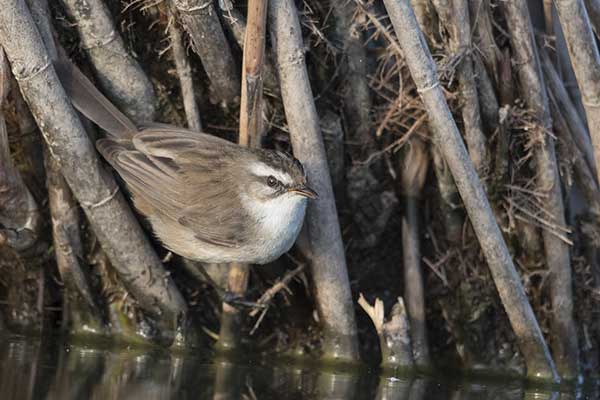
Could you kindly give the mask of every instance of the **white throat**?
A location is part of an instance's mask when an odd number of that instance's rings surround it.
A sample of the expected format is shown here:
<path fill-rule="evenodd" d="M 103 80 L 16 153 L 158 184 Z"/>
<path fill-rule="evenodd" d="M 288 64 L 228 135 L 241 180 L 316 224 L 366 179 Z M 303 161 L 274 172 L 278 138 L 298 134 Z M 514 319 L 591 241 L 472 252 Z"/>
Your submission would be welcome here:
<path fill-rule="evenodd" d="M 269 201 L 263 202 L 257 201 L 247 198 L 243 199 L 242 204 L 244 204 L 247 210 L 256 220 L 256 235 L 258 235 L 263 239 L 258 241 L 260 246 L 264 246 L 269 245 L 270 249 L 264 249 L 271 257 L 263 261 L 266 262 L 272 261 L 276 256 L 288 251 L 294 243 L 301 229 L 305 213 L 307 203 L 307 199 L 292 193 L 286 193 Z"/>

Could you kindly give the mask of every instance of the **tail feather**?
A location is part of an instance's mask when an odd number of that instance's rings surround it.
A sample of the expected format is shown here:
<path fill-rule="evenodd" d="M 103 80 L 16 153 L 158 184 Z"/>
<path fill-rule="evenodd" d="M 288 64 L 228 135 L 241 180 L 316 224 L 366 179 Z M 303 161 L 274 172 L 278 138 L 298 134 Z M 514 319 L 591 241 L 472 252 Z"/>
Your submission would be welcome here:
<path fill-rule="evenodd" d="M 118 138 L 130 137 L 138 130 L 135 124 L 112 104 L 75 65 L 67 61 L 55 61 L 54 66 L 60 80 L 67 94 L 71 99 L 73 105 L 77 109 L 86 117 L 95 123 L 111 135 Z"/>

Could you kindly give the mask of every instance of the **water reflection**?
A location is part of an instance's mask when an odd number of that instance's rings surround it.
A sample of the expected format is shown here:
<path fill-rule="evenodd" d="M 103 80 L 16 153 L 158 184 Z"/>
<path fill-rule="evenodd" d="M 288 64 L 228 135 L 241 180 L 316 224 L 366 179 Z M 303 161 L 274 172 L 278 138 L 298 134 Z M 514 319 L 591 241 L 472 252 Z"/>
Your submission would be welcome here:
<path fill-rule="evenodd" d="M 300 365 L 279 361 L 274 363 L 259 359 L 235 359 L 193 354 L 172 354 L 161 350 L 113 349 L 62 344 L 53 341 L 43 342 L 12 338 L 0 342 L 0 400 L 17 399 L 139 399 L 143 400 L 164 399 L 211 399 L 215 400 L 262 399 L 314 399 L 343 400 L 354 399 L 407 400 L 448 399 L 454 400 L 479 399 L 501 400 L 526 399 L 592 399 L 598 395 L 565 390 L 561 393 L 552 389 L 528 386 L 519 381 L 481 381 L 433 376 L 429 377 L 393 374 L 366 368 L 350 369 L 318 368 L 314 365 Z"/>

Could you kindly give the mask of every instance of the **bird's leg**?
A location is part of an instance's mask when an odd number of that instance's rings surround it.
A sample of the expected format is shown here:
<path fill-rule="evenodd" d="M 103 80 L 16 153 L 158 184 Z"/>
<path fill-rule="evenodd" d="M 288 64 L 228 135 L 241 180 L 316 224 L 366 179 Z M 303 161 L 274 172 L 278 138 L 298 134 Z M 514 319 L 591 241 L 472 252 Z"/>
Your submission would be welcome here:
<path fill-rule="evenodd" d="M 224 289 L 213 280 L 204 267 L 203 263 L 198 263 L 198 270 L 204 278 L 208 284 L 214 288 L 221 302 L 223 302 L 237 308 L 245 307 L 250 308 L 265 308 L 266 305 L 254 302 L 248 301 L 242 296 L 238 295 L 231 291 Z"/>

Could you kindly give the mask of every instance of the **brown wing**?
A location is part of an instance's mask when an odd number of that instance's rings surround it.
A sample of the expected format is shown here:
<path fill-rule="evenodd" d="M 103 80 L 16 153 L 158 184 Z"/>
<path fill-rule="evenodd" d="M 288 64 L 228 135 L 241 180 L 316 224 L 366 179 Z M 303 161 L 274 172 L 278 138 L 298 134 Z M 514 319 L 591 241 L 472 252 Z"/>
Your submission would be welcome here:
<path fill-rule="evenodd" d="M 242 247 L 248 238 L 247 230 L 241 222 L 245 216 L 238 194 L 239 190 L 234 175 L 236 171 L 235 160 L 245 156 L 244 150 L 222 139 L 196 132 L 163 126 L 156 126 L 134 134 L 132 143 L 113 139 L 102 139 L 97 142 L 98 149 L 124 180 L 133 197 L 135 206 L 145 215 L 159 214 L 163 220 L 191 229 L 199 240 L 215 245 L 229 247 Z M 162 238 L 164 242 L 168 247 L 168 238 Z"/>

